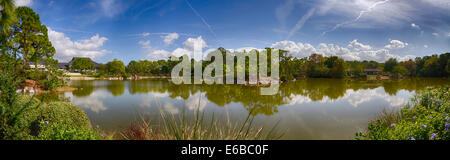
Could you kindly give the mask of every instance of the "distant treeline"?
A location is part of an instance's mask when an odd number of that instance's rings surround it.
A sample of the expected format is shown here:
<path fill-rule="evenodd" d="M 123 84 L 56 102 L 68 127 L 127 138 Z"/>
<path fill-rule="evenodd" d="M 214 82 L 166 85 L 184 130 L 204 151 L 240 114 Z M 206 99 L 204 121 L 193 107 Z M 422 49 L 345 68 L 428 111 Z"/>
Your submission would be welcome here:
<path fill-rule="evenodd" d="M 284 50 L 279 50 L 280 64 L 280 76 L 281 80 L 292 80 L 300 77 L 323 78 L 362 78 L 366 77 L 368 73 L 373 76 L 387 76 L 399 78 L 402 77 L 450 77 L 450 53 L 445 53 L 440 55 L 436 55 L 420 57 L 406 61 L 399 61 L 392 58 L 383 63 L 372 61 L 346 61 L 339 57 L 335 56 L 325 57 L 319 54 L 313 54 L 308 57 L 300 58 L 294 57 Z M 116 59 L 106 64 L 101 64 L 99 68 L 99 73 L 106 76 L 170 76 L 173 67 L 177 65 L 182 60 L 176 61 L 165 60 L 151 61 L 147 60 L 131 61 L 127 66 L 121 61 Z M 202 63 L 203 69 L 214 60 L 210 61 L 196 61 L 192 58 L 190 63 Z M 219 48 L 222 54 L 224 59 L 229 52 L 222 48 Z M 248 78 L 248 57 L 245 63 L 246 78 Z M 272 49 L 266 48 L 269 58 Z M 224 70 L 228 67 L 224 61 Z M 251 54 L 245 51 L 240 54 Z M 270 67 L 267 68 L 270 76 Z M 259 55 L 259 50 L 255 52 Z M 270 66 L 270 57 L 268 66 Z M 193 72 L 193 64 L 191 70 Z M 372 69 L 372 72 L 367 72 Z M 236 68 L 236 63 L 234 67 Z"/>

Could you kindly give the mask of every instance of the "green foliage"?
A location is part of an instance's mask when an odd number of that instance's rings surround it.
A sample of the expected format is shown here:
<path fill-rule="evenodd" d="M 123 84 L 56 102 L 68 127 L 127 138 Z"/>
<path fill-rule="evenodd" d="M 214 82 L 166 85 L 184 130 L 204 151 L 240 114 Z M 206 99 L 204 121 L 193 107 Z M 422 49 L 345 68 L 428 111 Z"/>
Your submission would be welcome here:
<path fill-rule="evenodd" d="M 125 68 L 126 68 L 123 62 L 116 59 L 115 59 L 112 61 L 107 63 L 106 66 L 106 70 L 107 74 L 114 76 L 119 77 L 123 76 L 125 73 Z"/>
<path fill-rule="evenodd" d="M 199 111 L 199 107 L 195 105 L 196 111 L 192 119 L 188 119 L 184 110 L 182 114 L 178 117 L 171 115 L 166 115 L 166 113 L 161 110 L 161 119 L 162 123 L 158 125 L 151 125 L 150 121 L 146 120 L 142 118 L 141 122 L 132 123 L 127 129 L 123 130 L 119 139 L 134 140 L 272 140 L 281 138 L 283 135 L 276 132 L 278 123 L 272 128 L 269 131 L 262 127 L 258 128 L 254 127 L 253 124 L 254 117 L 250 113 L 242 123 L 231 124 L 230 120 L 226 120 L 229 124 L 224 124 L 215 118 L 214 114 L 208 120 L 204 113 Z"/>
<path fill-rule="evenodd" d="M 396 59 L 392 58 L 391 58 L 385 62 L 384 67 L 384 71 L 387 72 L 392 72 L 394 68 L 395 67 L 399 64 L 398 63 Z"/>
<path fill-rule="evenodd" d="M 330 77 L 337 78 L 344 78 L 347 72 L 346 69 L 346 63 L 343 59 L 336 56 L 326 57 L 321 57 L 323 56 L 318 54 L 314 54 L 309 57 L 309 58 L 307 62 L 307 76 L 316 78 L 321 77 L 326 78 Z"/>
<path fill-rule="evenodd" d="M 44 25 L 42 25 L 38 14 L 35 13 L 31 8 L 27 7 L 18 7 L 16 10 L 18 22 L 12 26 L 12 30 L 13 30 L 11 38 L 9 38 L 9 41 L 18 45 L 10 45 L 14 50 L 22 54 L 22 58 L 25 65 L 27 61 L 31 60 L 37 63 L 42 59 L 51 58 L 54 54 L 56 52 L 48 38 L 47 27 Z M 19 46 L 16 48 L 13 46 Z"/>
<path fill-rule="evenodd" d="M 423 92 L 418 93 L 412 100 L 412 104 L 406 106 L 400 110 L 390 113 L 386 112 L 382 115 L 378 117 L 378 119 L 370 123 L 366 132 L 362 133 L 363 132 L 356 133 L 356 138 L 359 139 L 384 140 L 450 140 L 450 96 L 449 92 L 450 90 L 449 86 L 439 88 L 429 89 Z"/>
<path fill-rule="evenodd" d="M 408 75 L 409 71 L 405 67 L 401 65 L 396 65 L 398 66 L 395 66 L 391 72 L 393 75 L 393 76 L 397 77 L 401 77 L 407 75 Z"/>
<path fill-rule="evenodd" d="M 83 73 L 87 70 L 94 70 L 95 68 L 95 64 L 88 58 L 75 58 L 72 63 L 71 68 L 73 70 L 77 70 Z"/>
<path fill-rule="evenodd" d="M 58 101 L 45 104 L 35 98 L 30 96 L 20 95 L 15 102 L 15 106 L 28 106 L 21 114 L 17 116 L 17 121 L 15 125 L 8 125 L 4 130 L 1 139 L 10 139 L 21 140 L 25 139 L 32 140 L 66 140 L 99 139 L 98 135 L 92 128 L 89 120 L 84 112 L 79 108 L 69 102 Z M 12 116 L 8 116 L 9 119 Z"/>

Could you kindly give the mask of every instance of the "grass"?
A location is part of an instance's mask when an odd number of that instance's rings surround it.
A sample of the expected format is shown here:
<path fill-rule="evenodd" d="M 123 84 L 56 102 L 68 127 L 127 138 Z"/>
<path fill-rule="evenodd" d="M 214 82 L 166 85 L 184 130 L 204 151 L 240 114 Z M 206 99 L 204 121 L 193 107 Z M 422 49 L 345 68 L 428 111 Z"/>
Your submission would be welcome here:
<path fill-rule="evenodd" d="M 283 135 L 277 132 L 277 124 L 269 130 L 262 127 L 253 127 L 254 117 L 249 114 L 242 123 L 231 123 L 229 118 L 225 119 L 227 123 L 221 123 L 216 119 L 213 113 L 209 120 L 205 120 L 205 112 L 200 112 L 198 106 L 193 117 L 187 118 L 186 115 L 185 108 L 180 116 L 170 115 L 161 110 L 160 115 L 161 122 L 157 125 L 151 125 L 150 121 L 141 116 L 140 120 L 133 123 L 117 136 L 115 136 L 116 139 L 135 140 L 272 140 L 281 138 Z"/>
<path fill-rule="evenodd" d="M 384 110 L 376 119 L 370 122 L 366 131 L 356 133 L 356 139 L 365 140 L 450 140 L 450 97 L 449 93 L 450 89 L 449 86 L 438 88 L 429 88 L 425 91 L 419 92 L 411 99 L 411 103 L 402 108 L 401 110 L 389 111 Z"/>

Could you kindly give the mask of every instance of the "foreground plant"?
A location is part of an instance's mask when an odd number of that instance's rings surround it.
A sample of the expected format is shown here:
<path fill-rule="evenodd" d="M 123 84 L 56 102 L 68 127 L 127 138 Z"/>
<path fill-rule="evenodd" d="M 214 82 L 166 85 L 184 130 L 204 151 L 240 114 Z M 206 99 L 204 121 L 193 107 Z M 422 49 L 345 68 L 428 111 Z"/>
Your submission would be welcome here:
<path fill-rule="evenodd" d="M 383 140 L 450 140 L 450 97 L 449 93 L 450 89 L 449 86 L 438 88 L 429 88 L 425 91 L 416 94 L 412 99 L 412 103 L 406 106 L 399 111 L 389 112 L 384 111 L 376 120 L 369 123 L 368 130 L 365 132 L 356 133 L 356 139 Z"/>
<path fill-rule="evenodd" d="M 262 127 L 254 127 L 253 122 L 254 118 L 250 113 L 242 123 L 231 123 L 228 117 L 226 124 L 219 122 L 212 113 L 210 120 L 205 120 L 205 112 L 200 113 L 198 109 L 194 114 L 193 119 L 187 119 L 185 115 L 185 111 L 183 111 L 182 115 L 178 118 L 173 115 L 168 115 L 162 111 L 160 112 L 161 123 L 158 125 L 151 125 L 149 120 L 142 118 L 140 122 L 135 122 L 122 132 L 119 139 L 134 140 L 272 140 L 281 138 L 282 134 L 276 132 L 276 124 L 274 127 L 267 131 Z"/>

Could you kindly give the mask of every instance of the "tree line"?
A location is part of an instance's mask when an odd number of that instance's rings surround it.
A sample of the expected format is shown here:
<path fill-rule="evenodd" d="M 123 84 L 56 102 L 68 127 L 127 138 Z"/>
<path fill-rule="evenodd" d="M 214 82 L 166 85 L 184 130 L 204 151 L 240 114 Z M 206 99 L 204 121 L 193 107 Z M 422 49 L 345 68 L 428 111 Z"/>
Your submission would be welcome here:
<path fill-rule="evenodd" d="M 331 56 L 327 57 L 320 54 L 313 54 L 308 57 L 300 58 L 294 57 L 285 50 L 279 50 L 280 64 L 280 79 L 284 81 L 307 77 L 312 78 L 364 78 L 368 76 L 365 70 L 370 69 L 377 69 L 377 73 L 371 76 L 387 76 L 396 78 L 407 77 L 450 77 L 450 53 L 420 57 L 406 61 L 399 61 L 395 58 L 391 58 L 384 62 L 368 61 L 347 61 L 337 56 Z M 173 67 L 182 61 L 159 60 L 155 61 L 146 60 L 130 61 L 127 66 L 120 60 L 115 59 L 105 64 L 101 64 L 99 68 L 99 73 L 109 76 L 170 76 Z M 198 61 L 191 59 L 191 72 L 194 73 L 194 63 L 201 63 L 203 70 L 214 61 L 214 57 L 211 61 L 202 60 Z M 245 62 L 245 67 L 246 79 L 248 79 L 249 71 L 248 72 L 249 61 L 248 57 Z M 226 54 L 230 54 L 230 52 L 222 48 L 217 49 L 222 53 L 223 59 L 226 59 Z M 265 48 L 268 54 L 269 67 L 270 63 L 270 55 L 273 48 Z M 240 53 L 232 53 L 239 54 L 250 55 L 245 51 Z M 224 63 L 224 70 L 230 67 Z M 259 55 L 259 51 L 255 50 L 256 54 Z M 270 67 L 267 68 L 270 76 Z M 235 63 L 235 72 L 237 66 Z"/>

